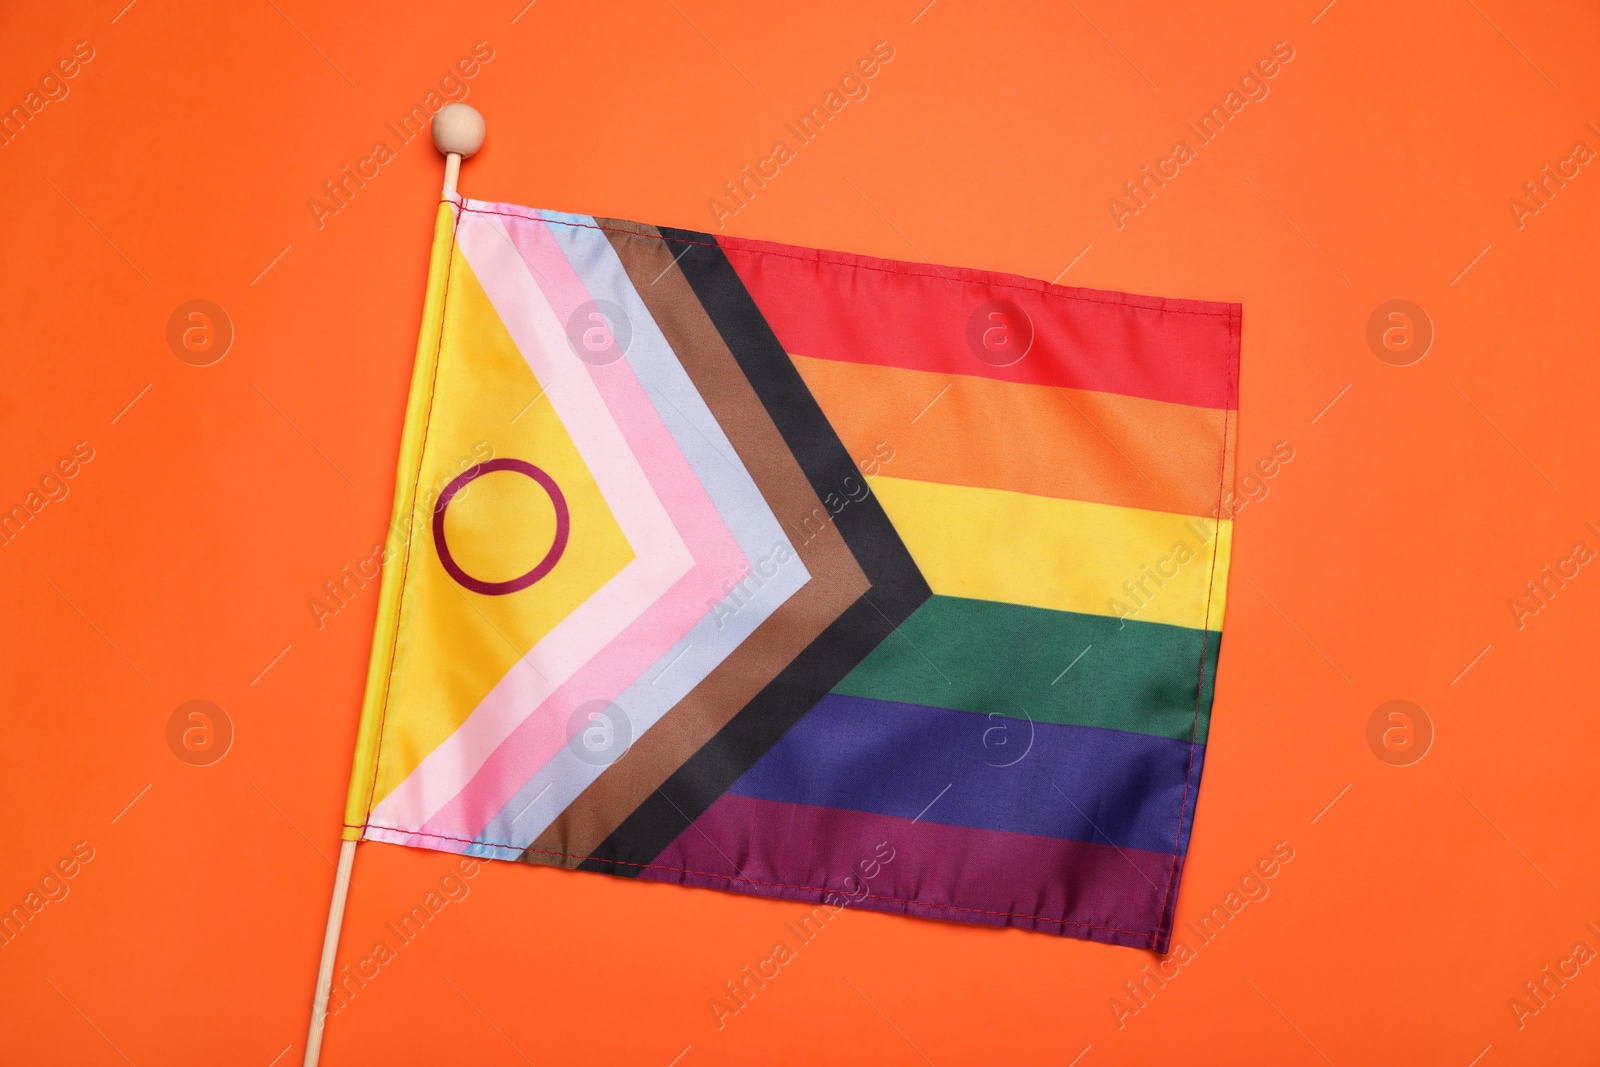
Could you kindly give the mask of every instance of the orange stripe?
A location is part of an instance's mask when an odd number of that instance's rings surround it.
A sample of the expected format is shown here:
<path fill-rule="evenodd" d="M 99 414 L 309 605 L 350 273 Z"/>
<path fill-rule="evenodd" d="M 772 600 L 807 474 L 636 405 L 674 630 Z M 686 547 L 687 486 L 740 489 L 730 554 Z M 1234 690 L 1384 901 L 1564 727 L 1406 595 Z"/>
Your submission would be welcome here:
<path fill-rule="evenodd" d="M 793 361 L 840 438 L 869 475 L 880 472 L 899 478 L 987 488 L 1199 516 L 1213 516 L 1219 505 L 1219 484 L 1232 487 L 1232 455 L 1223 470 L 1224 411 L 1106 393 L 794 356 Z"/>

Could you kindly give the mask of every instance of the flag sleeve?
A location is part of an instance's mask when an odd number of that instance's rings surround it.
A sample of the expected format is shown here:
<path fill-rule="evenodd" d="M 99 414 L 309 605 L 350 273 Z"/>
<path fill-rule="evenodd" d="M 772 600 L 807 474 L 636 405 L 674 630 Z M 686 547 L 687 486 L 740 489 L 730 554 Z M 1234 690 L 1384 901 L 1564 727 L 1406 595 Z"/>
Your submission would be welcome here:
<path fill-rule="evenodd" d="M 396 642 L 399 605 L 415 522 L 415 504 L 425 428 L 431 403 L 458 207 L 448 200 L 439 204 L 430 259 L 424 307 L 397 468 L 394 503 L 386 538 L 376 623 L 341 836 L 346 840 L 359 840 L 371 807 L 376 771 L 376 763 L 389 675 Z"/>

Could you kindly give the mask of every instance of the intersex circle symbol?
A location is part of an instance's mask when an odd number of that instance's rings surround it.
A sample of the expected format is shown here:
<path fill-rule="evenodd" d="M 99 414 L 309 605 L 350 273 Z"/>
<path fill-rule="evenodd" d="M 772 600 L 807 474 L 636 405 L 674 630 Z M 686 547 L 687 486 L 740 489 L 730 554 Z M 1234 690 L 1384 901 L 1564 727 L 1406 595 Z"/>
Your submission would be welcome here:
<path fill-rule="evenodd" d="M 496 458 L 484 462 L 464 472 L 449 483 L 435 505 L 432 527 L 439 558 L 447 573 L 466 589 L 485 595 L 506 595 L 529 587 L 544 577 L 553 569 L 566 547 L 570 531 L 570 516 L 564 496 L 553 478 L 541 469 L 526 461 L 510 458 Z M 544 558 L 532 569 L 519 577 L 503 582 L 484 581 L 467 574 L 455 561 L 449 550 L 445 535 L 444 524 L 447 507 L 456 494 L 477 478 L 496 471 L 509 471 L 525 475 L 540 485 L 547 493 L 555 510 L 556 526 L 554 539 Z"/>

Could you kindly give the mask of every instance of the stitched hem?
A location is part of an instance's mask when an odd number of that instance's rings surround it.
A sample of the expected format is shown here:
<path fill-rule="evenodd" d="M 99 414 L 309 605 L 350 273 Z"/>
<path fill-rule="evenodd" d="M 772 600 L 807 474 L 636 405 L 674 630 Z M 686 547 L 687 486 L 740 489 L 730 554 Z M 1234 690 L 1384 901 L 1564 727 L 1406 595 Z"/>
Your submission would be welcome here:
<path fill-rule="evenodd" d="M 860 254 L 814 250 L 810 256 L 778 251 L 768 242 L 731 236 L 722 237 L 710 242 L 689 240 L 590 223 L 581 223 L 483 207 L 462 206 L 462 212 L 497 215 L 576 228 L 586 228 L 672 243 L 720 248 L 732 246 L 744 251 L 814 263 L 820 262 L 902 276 L 920 277 L 949 282 L 950 278 L 940 270 L 957 272 L 962 282 L 1034 293 L 1078 302 L 1175 314 L 1186 314 L 1209 318 L 1229 318 L 1235 315 L 1231 305 L 1222 304 L 1214 310 L 1174 305 L 1213 303 L 1208 301 L 1186 299 L 1182 301 L 1120 293 L 1121 299 L 1113 299 L 1111 294 L 1095 290 L 1071 287 L 975 268 L 922 266 L 902 261 L 890 261 Z M 884 262 L 895 262 L 896 268 L 875 265 Z M 467 200 L 464 204 L 493 202 Z M 1015 282 L 1004 281 L 1008 277 L 1020 279 Z"/>
<path fill-rule="evenodd" d="M 1219 468 L 1217 519 L 1219 525 L 1215 536 L 1203 622 L 1194 717 L 1192 721 L 1188 760 L 1175 840 L 1167 880 L 1167 887 L 1162 897 L 1159 926 L 1165 926 L 1169 906 L 1174 904 L 1181 846 L 1184 838 L 1184 822 L 1189 813 L 1190 785 L 1197 745 L 1198 724 L 1204 691 L 1204 672 L 1209 645 L 1211 611 L 1215 592 L 1217 564 L 1221 554 L 1220 512 L 1226 485 L 1230 419 L 1233 409 L 1224 407 Z M 1238 364 L 1241 326 L 1240 317 L 1236 312 L 1230 318 L 1228 329 L 1230 348 L 1227 359 L 1230 397 L 1236 407 L 1238 400 Z M 1168 926 L 1157 939 L 1163 952 L 1172 932 Z M 1215 698 L 1215 678 L 1213 684 L 1213 705 Z M 1197 797 L 1197 785 L 1193 791 Z"/>
<path fill-rule="evenodd" d="M 440 305 L 439 335 L 435 350 L 422 436 L 418 451 L 417 466 L 411 498 L 411 508 L 407 520 L 414 520 L 422 469 L 427 457 L 427 443 L 435 397 L 450 296 L 450 288 L 458 234 L 462 213 L 457 200 L 445 199 L 440 203 L 450 203 L 458 208 L 452 223 L 450 247 L 446 259 L 444 284 Z M 376 787 L 379 780 L 388 708 L 396 659 L 401 620 L 406 604 L 406 583 L 415 537 L 414 522 L 409 522 L 397 600 L 394 633 L 385 674 L 384 695 L 373 759 L 373 775 L 366 809 L 367 823 L 375 804 Z"/>
<path fill-rule="evenodd" d="M 830 887 L 762 880 L 660 864 L 640 863 L 552 850 L 524 848 L 514 845 L 483 841 L 469 841 L 463 838 L 368 823 L 362 828 L 465 844 L 512 849 L 524 854 L 544 855 L 571 860 L 601 862 L 642 870 L 657 870 L 723 880 L 729 882 L 822 893 L 842 894 L 842 890 Z M 1159 938 L 1160 930 L 1131 930 L 1110 925 L 1063 919 L 1020 912 L 984 909 L 912 898 L 903 898 L 867 893 L 867 898 L 888 902 L 1000 917 L 1022 919 L 1105 931 L 1153 941 Z"/>

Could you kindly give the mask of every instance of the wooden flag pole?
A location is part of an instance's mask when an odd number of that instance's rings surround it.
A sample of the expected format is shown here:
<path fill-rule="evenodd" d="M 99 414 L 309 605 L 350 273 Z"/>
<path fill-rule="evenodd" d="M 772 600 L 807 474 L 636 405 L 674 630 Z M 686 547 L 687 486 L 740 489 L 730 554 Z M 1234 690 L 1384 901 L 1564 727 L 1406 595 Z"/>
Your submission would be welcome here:
<path fill-rule="evenodd" d="M 329 1001 L 336 954 L 348 893 L 355 852 L 356 841 L 344 839 L 341 843 L 334 887 L 322 950 L 305 1059 L 305 1067 L 317 1067 Z"/>
<path fill-rule="evenodd" d="M 318 1067 L 339 939 L 348 896 L 357 841 L 344 839 L 341 844 L 319 967 L 303 1067 Z M 485 120 L 474 107 L 459 103 L 446 105 L 433 117 L 432 132 L 435 148 L 446 156 L 442 195 L 447 198 L 455 193 L 462 159 L 476 153 L 484 142 L 486 131 Z"/>

